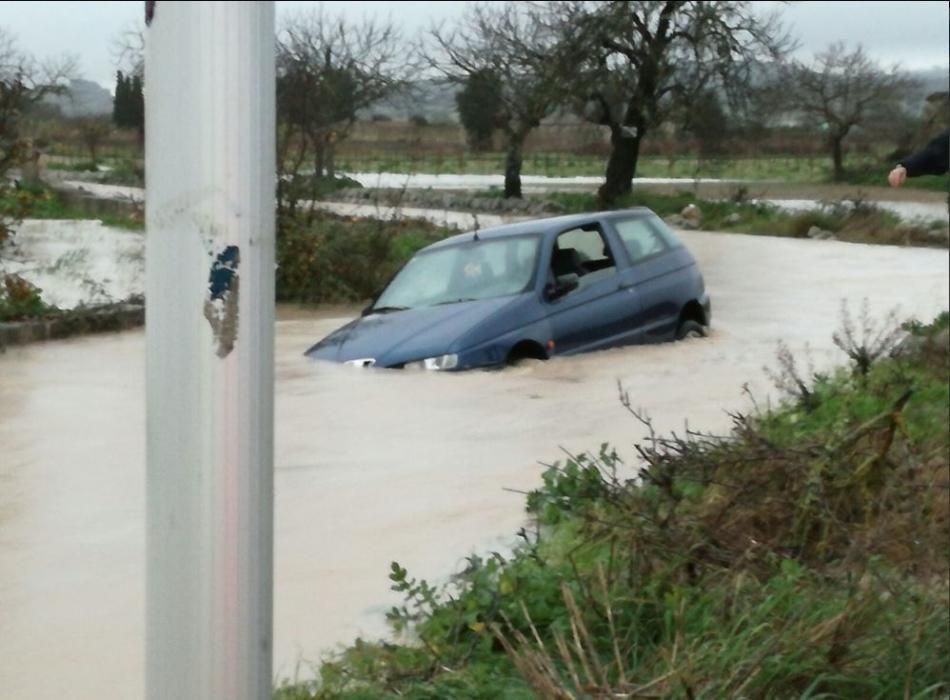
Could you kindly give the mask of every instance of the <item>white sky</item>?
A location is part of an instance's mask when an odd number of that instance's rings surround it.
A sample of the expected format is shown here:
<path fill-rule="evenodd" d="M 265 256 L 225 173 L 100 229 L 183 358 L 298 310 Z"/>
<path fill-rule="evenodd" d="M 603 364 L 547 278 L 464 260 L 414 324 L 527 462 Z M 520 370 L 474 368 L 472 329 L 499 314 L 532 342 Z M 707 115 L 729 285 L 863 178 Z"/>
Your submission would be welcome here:
<path fill-rule="evenodd" d="M 764 11 L 777 8 L 802 45 L 801 55 L 804 59 L 834 41 L 843 41 L 852 46 L 861 43 L 873 58 L 887 65 L 899 63 L 904 69 L 946 67 L 950 61 L 950 4 L 945 0 L 905 2 L 877 1 L 836 2 L 822 1 L 782 3 L 767 1 L 753 3 Z M 123 30 L 143 21 L 144 2 L 137 0 L 90 1 L 82 2 L 38 1 L 27 2 L 2 0 L 0 4 L 0 25 L 16 36 L 21 47 L 39 57 L 52 56 L 68 53 L 78 56 L 82 77 L 97 81 L 111 90 L 115 73 L 114 40 Z M 463 12 L 466 2 L 364 0 L 360 2 L 323 2 L 329 11 L 357 20 L 367 15 L 390 17 L 408 36 L 428 27 L 433 21 L 450 20 Z M 289 11 L 319 4 L 302 0 L 277 2 L 278 20 Z M 164 0 L 158 0 L 158 13 Z"/>

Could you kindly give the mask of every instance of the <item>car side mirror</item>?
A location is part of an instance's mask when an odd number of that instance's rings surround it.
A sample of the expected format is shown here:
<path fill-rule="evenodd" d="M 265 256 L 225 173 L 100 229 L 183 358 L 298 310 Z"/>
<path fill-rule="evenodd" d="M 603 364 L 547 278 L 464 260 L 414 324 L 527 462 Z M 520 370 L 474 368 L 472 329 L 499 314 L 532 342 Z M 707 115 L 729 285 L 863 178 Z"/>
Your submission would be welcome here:
<path fill-rule="evenodd" d="M 553 300 L 564 296 L 578 288 L 579 284 L 579 276 L 574 273 L 570 273 L 557 277 L 555 282 L 547 285 L 545 292 L 548 299 Z"/>

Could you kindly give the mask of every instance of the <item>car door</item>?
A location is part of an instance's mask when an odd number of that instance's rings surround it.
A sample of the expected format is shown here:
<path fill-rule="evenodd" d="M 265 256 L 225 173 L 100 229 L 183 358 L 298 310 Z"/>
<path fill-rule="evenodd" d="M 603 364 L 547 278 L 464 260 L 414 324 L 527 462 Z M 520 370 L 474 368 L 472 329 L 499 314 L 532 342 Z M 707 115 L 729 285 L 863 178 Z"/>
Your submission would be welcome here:
<path fill-rule="evenodd" d="M 561 232 L 551 246 L 544 303 L 555 347 L 555 354 L 568 354 L 609 346 L 619 336 L 629 331 L 632 320 L 636 315 L 636 297 L 631 288 L 621 288 L 621 277 L 618 273 L 616 246 L 612 247 L 599 224 L 593 222 Z M 560 296 L 553 296 L 549 293 L 557 279 L 562 279 L 577 274 L 577 288 Z"/>
<path fill-rule="evenodd" d="M 610 222 L 614 231 L 621 242 L 630 266 L 629 281 L 633 284 L 639 303 L 636 324 L 641 330 L 643 342 L 658 342 L 669 339 L 674 335 L 680 311 L 681 283 L 677 272 L 684 267 L 683 258 L 670 246 L 670 242 L 649 215 L 637 214 L 629 216 L 613 218 Z"/>

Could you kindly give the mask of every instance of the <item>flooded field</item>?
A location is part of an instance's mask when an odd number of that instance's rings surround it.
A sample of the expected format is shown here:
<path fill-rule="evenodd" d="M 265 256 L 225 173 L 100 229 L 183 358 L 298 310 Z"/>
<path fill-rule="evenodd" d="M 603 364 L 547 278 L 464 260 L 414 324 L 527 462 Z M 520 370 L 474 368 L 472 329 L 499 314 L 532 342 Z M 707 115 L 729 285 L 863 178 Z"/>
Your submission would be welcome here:
<path fill-rule="evenodd" d="M 345 321 L 355 310 L 281 310 L 277 326 L 275 562 L 275 673 L 280 677 L 309 674 L 305 664 L 333 645 L 385 632 L 383 613 L 395 600 L 386 580 L 390 561 L 397 560 L 415 576 L 438 580 L 463 565 L 466 553 L 506 548 L 523 522 L 523 497 L 515 492 L 536 486 L 544 463 L 609 442 L 630 460 L 645 431 L 617 403 L 618 380 L 663 431 L 692 427 L 721 432 L 729 427 L 728 410 L 749 408 L 743 384 L 762 402 L 772 390 L 762 366 L 775 367 L 776 342 L 783 339 L 799 355 L 808 346 L 817 368 L 841 359 L 831 340 L 844 299 L 856 313 L 866 297 L 875 317 L 899 306 L 903 315 L 929 319 L 948 306 L 948 251 L 687 232 L 682 236 L 700 261 L 713 302 L 715 330 L 710 338 L 660 346 L 625 348 L 496 372 L 443 375 L 364 370 L 308 363 L 301 354 L 315 340 Z M 144 333 L 140 331 L 8 349 L 0 358 L 0 698 L 135 698 L 143 696 L 144 640 Z"/>

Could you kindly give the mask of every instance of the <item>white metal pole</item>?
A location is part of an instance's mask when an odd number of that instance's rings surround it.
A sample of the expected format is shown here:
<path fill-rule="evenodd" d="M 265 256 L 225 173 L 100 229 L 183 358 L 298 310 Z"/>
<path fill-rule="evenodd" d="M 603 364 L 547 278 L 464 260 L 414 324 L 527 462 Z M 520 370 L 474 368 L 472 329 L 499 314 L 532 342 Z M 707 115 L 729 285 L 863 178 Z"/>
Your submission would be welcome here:
<path fill-rule="evenodd" d="M 274 216 L 275 212 L 275 47 L 273 2 L 148 2 L 146 77 L 147 282 L 146 286 L 147 444 L 146 689 L 149 700 L 237 700 L 270 698 L 272 683 Z"/>

